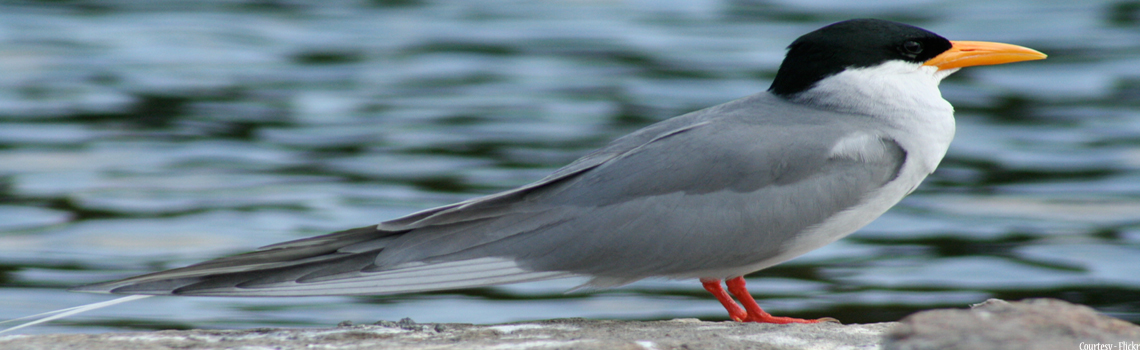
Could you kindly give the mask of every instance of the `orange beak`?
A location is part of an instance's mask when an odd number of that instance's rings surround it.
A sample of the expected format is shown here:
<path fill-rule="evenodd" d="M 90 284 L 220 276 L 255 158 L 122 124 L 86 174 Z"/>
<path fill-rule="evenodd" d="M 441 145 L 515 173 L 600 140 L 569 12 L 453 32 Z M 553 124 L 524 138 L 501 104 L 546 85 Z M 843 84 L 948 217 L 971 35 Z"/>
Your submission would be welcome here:
<path fill-rule="evenodd" d="M 952 48 L 925 62 L 924 66 L 935 66 L 942 70 L 972 66 L 993 65 L 1024 61 L 1045 59 L 1047 55 L 1035 50 L 1020 46 L 1002 43 L 971 41 L 951 41 Z"/>

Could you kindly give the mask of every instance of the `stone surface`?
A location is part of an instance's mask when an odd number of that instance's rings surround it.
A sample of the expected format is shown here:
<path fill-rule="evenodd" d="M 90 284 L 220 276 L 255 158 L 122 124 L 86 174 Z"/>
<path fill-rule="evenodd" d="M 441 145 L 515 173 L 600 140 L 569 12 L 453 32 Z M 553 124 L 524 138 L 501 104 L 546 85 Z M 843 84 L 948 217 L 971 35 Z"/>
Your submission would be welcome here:
<path fill-rule="evenodd" d="M 900 322 L 846 325 L 832 323 L 781 325 L 726 322 L 705 322 L 694 319 L 643 322 L 570 319 L 491 325 L 452 324 L 418 324 L 408 319 L 399 322 L 383 321 L 373 325 L 342 325 L 329 329 L 196 330 L 94 334 L 65 334 L 0 336 L 0 349 L 38 350 L 43 349 L 125 350 L 138 349 L 455 349 L 764 349 L 780 350 L 823 349 L 831 350 L 878 349 L 895 350 L 958 349 L 985 350 L 989 349 L 1140 350 L 1140 326 L 1100 314 L 1088 307 L 1051 299 L 1032 299 L 1013 303 L 992 299 L 968 309 L 945 309 L 920 312 L 907 317 Z"/>
<path fill-rule="evenodd" d="M 417 324 L 407 321 L 361 326 L 341 326 L 330 329 L 261 329 L 234 331 L 216 330 L 168 331 L 100 334 L 64 334 L 0 337 L 0 349 L 52 350 L 75 349 L 93 350 L 110 349 L 122 350 L 143 349 L 471 349 L 754 349 L 821 349 L 833 350 L 878 349 L 880 340 L 891 323 L 852 325 L 826 324 L 796 325 L 747 324 L 731 322 L 705 322 L 694 319 L 644 322 L 636 321 L 609 321 L 578 319 L 561 319 L 548 321 L 493 325 L 447 324 Z"/>
<path fill-rule="evenodd" d="M 962 310 L 944 309 L 919 312 L 903 319 L 886 334 L 883 346 L 884 350 L 954 350 L 1025 349 L 1048 350 L 1140 350 L 1140 326 L 1121 320 L 1100 314 L 1091 308 L 1054 299 L 1029 299 L 1013 303 L 995 299 L 991 299 L 972 308 Z"/>

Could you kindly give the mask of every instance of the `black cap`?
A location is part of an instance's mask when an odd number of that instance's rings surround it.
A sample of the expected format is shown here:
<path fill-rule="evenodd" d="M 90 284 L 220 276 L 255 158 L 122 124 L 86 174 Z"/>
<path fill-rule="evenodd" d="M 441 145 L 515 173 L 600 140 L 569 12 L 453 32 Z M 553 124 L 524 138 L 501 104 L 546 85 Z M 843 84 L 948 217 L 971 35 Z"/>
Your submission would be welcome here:
<path fill-rule="evenodd" d="M 855 19 L 832 24 L 802 36 L 789 45 L 787 54 L 769 91 L 775 94 L 786 96 L 805 91 L 821 80 L 849 68 L 859 68 L 875 66 L 893 60 L 922 63 L 950 49 L 952 45 L 947 39 L 924 29 L 895 22 L 873 19 Z"/>

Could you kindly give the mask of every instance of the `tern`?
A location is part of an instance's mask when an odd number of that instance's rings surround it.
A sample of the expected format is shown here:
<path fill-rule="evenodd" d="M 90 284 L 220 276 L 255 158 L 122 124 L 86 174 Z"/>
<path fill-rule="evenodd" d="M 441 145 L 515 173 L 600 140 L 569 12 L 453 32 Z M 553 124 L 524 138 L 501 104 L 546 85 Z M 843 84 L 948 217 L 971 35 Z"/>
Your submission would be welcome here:
<path fill-rule="evenodd" d="M 769 90 L 656 123 L 618 139 L 531 184 L 510 190 L 422 211 L 374 225 L 266 246 L 255 251 L 120 280 L 78 287 L 75 291 L 131 295 L 120 299 L 38 315 L 41 322 L 79 312 L 154 295 L 201 296 L 312 296 L 410 293 L 572 277 L 589 277 L 589 287 L 614 287 L 646 278 L 697 279 L 721 302 L 735 322 L 810 323 L 835 320 L 775 317 L 762 310 L 746 289 L 743 276 L 786 261 L 837 240 L 870 223 L 910 193 L 940 164 L 956 131 L 952 105 L 940 96 L 939 82 L 962 67 L 1044 59 L 1047 55 L 1021 46 L 987 42 L 951 41 L 921 28 L 883 20 L 857 19 L 830 24 L 792 42 Z"/>

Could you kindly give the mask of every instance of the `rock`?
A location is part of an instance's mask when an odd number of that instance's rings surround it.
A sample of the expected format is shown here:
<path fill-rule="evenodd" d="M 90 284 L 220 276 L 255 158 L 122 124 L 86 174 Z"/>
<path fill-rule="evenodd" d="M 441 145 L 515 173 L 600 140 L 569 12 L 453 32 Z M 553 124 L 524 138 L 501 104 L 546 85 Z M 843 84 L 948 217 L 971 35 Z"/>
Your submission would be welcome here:
<path fill-rule="evenodd" d="M 840 325 L 836 323 L 784 325 L 705 322 L 694 319 L 682 319 L 667 321 L 611 321 L 571 319 L 492 325 L 448 324 L 418 324 L 407 319 L 397 322 L 386 321 L 376 325 L 360 325 L 323 329 L 198 330 L 95 334 L 59 334 L 28 336 L 0 336 L 0 349 L 43 349 L 125 350 L 140 349 L 461 349 L 781 349 L 824 349 L 833 350 L 876 349 L 889 323 L 854 325 Z"/>
<path fill-rule="evenodd" d="M 1101 314 L 1088 307 L 1054 299 L 1029 299 L 1013 303 L 995 299 L 991 299 L 968 310 L 941 309 L 921 312 L 908 316 L 887 332 L 883 346 L 884 350 L 923 350 L 928 349 L 951 350 L 957 349 L 982 350 L 996 349 L 1077 350 L 1140 350 L 1140 326 Z"/>
<path fill-rule="evenodd" d="M 355 325 L 345 322 L 332 329 L 197 330 L 93 334 L 65 334 L 0 336 L 0 349 L 38 350 L 43 349 L 123 350 L 142 349 L 518 349 L 746 349 L 791 350 L 826 349 L 830 350 L 877 349 L 896 350 L 953 349 L 985 350 L 989 349 L 1140 350 L 1140 326 L 1100 314 L 1088 307 L 1051 299 L 1032 299 L 1013 303 L 993 299 L 969 309 L 947 309 L 918 312 L 899 322 L 849 325 L 831 323 L 781 325 L 726 322 L 704 322 L 693 318 L 667 321 L 617 321 L 569 319 L 490 325 L 417 323 L 410 319 L 379 322 L 373 325 Z"/>

